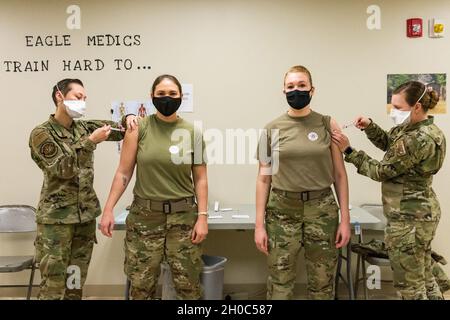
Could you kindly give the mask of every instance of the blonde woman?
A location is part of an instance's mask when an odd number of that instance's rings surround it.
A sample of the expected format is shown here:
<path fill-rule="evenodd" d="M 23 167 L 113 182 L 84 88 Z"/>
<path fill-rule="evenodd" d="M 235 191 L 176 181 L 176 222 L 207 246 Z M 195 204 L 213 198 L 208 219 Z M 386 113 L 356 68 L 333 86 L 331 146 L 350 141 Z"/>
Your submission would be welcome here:
<path fill-rule="evenodd" d="M 307 287 L 309 299 L 334 299 L 334 282 L 339 249 L 347 244 L 351 236 L 350 226 L 347 177 L 342 156 L 338 147 L 331 143 L 331 131 L 340 129 L 334 120 L 312 110 L 310 104 L 314 91 L 311 74 L 308 69 L 302 66 L 293 66 L 286 74 L 284 80 L 284 93 L 290 108 L 281 116 L 266 125 L 267 137 L 263 137 L 259 146 L 259 171 L 256 190 L 256 211 L 255 242 L 258 249 L 268 256 L 269 277 L 267 283 L 267 299 L 292 299 L 296 275 L 296 264 L 300 248 L 304 247 L 308 282 Z M 341 223 L 338 216 L 339 209 L 331 187 L 334 184 L 341 211 Z M 272 140 L 272 132 L 278 132 L 278 139 Z M 272 170 L 272 174 L 267 173 Z"/>

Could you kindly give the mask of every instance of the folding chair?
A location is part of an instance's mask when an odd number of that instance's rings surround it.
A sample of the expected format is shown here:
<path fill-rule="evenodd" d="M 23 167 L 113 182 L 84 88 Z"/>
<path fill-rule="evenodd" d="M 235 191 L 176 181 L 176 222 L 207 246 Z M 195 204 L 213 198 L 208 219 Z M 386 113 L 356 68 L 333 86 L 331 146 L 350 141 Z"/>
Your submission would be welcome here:
<path fill-rule="evenodd" d="M 36 211 L 33 207 L 24 205 L 4 205 L 0 207 L 0 233 L 22 233 L 35 232 L 37 229 L 35 221 L 35 213 Z M 0 273 L 6 273 L 19 272 L 27 269 L 31 269 L 31 272 L 28 285 L 0 285 L 0 288 L 13 287 L 28 287 L 27 300 L 30 300 L 36 265 L 34 256 L 0 256 Z"/>

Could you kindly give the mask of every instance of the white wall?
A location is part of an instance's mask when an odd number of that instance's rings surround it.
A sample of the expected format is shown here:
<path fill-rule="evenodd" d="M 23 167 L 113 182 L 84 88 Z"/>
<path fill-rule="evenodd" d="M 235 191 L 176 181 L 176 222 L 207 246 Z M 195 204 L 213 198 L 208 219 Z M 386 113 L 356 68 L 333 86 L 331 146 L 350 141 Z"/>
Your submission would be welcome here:
<path fill-rule="evenodd" d="M 368 115 L 387 129 L 391 124 L 386 115 L 386 74 L 391 73 L 441 73 L 450 71 L 450 36 L 443 39 L 408 39 L 405 35 L 406 18 L 418 16 L 427 19 L 436 16 L 450 22 L 450 2 L 442 0 L 424 2 L 398 1 L 204 1 L 80 1 L 83 28 L 79 31 L 70 31 L 65 28 L 66 8 L 72 1 L 0 1 L 0 60 L 50 59 L 54 67 L 49 72 L 27 73 L 5 73 L 3 63 L 0 70 L 0 86 L 2 90 L 1 160 L 0 181 L 0 204 L 22 203 L 36 206 L 42 181 L 42 174 L 29 157 L 28 136 L 33 127 L 44 121 L 53 110 L 50 91 L 55 82 L 65 77 L 78 77 L 84 81 L 88 94 L 89 118 L 109 118 L 108 107 L 112 100 L 146 99 L 154 77 L 163 73 L 172 73 L 185 83 L 194 83 L 195 113 L 184 115 L 189 120 L 203 120 L 205 128 L 260 128 L 287 109 L 282 90 L 283 75 L 290 66 L 300 64 L 308 66 L 312 72 L 316 88 L 313 106 L 318 112 L 329 114 L 344 124 L 359 114 Z M 228 256 L 230 260 L 226 270 L 226 283 L 264 283 L 266 274 L 265 259 L 254 249 L 252 232 L 212 231 L 204 247 L 208 253 Z M 209 170 L 210 201 L 219 200 L 225 205 L 254 202 L 256 169 L 255 165 L 210 165 Z M 117 232 L 111 241 L 98 234 L 99 244 L 95 249 L 87 284 L 123 284 L 123 233 Z M 56 63 L 63 58 L 101 58 L 107 60 L 130 57 L 138 64 L 152 65 L 151 71 L 114 71 L 111 65 L 99 72 L 61 72 Z M 446 196 L 450 167 L 448 160 L 433 183 L 442 205 L 443 216 L 433 247 L 449 259 L 450 198 Z M 118 160 L 115 144 L 103 143 L 96 150 L 95 184 L 100 200 L 104 205 Z M 83 43 L 88 34 L 142 34 L 142 45 L 134 48 L 88 48 Z M 348 166 L 351 190 L 351 202 L 355 204 L 380 202 L 380 185 L 356 174 L 353 166 Z M 72 48 L 25 48 L 24 35 L 72 34 Z M 32 236 L 25 239 L 0 235 L 0 254 L 24 254 L 33 252 Z M 382 30 L 370 32 L 366 27 L 366 8 L 373 3 L 381 6 Z M 381 158 L 382 153 L 375 149 L 357 129 L 347 129 L 355 148 L 362 148 L 375 157 Z M 450 134 L 448 115 L 441 115 L 435 120 L 449 138 Z M 120 202 L 119 208 L 129 204 L 132 198 L 131 186 Z M 1 275 L 0 282 L 14 282 L 18 277 Z M 298 278 L 302 283 L 305 278 L 302 270 Z"/>

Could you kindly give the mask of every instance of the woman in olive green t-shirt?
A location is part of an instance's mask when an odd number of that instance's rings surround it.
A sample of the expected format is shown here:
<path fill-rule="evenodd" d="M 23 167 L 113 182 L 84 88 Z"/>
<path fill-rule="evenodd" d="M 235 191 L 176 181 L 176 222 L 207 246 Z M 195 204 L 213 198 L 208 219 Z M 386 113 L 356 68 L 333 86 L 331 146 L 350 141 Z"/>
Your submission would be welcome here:
<path fill-rule="evenodd" d="M 268 256 L 269 277 L 267 283 L 267 299 L 292 299 L 296 275 L 296 264 L 300 248 L 304 246 L 308 283 L 308 298 L 313 299 L 334 299 L 334 283 L 338 254 L 338 249 L 346 245 L 350 238 L 350 225 L 348 195 L 348 181 L 342 156 L 337 146 L 331 143 L 331 131 L 339 129 L 335 121 L 310 109 L 310 101 L 314 91 L 310 73 L 304 66 L 294 66 L 286 73 L 284 81 L 284 90 L 290 110 L 265 126 L 267 134 L 262 136 L 258 149 L 259 169 L 256 192 L 256 211 L 255 242 L 258 249 Z M 338 208 L 331 187 L 334 184 L 341 210 L 341 222 L 339 225 Z"/>
<path fill-rule="evenodd" d="M 200 243 L 205 239 L 208 231 L 207 220 L 207 171 L 203 153 L 204 145 L 202 135 L 194 129 L 193 125 L 177 116 L 176 112 L 180 106 L 182 99 L 182 91 L 180 83 L 174 76 L 162 75 L 156 79 L 152 87 L 151 98 L 158 112 L 140 120 L 138 130 L 128 129 L 124 139 L 119 167 L 116 172 L 102 218 L 101 229 L 104 235 L 111 237 L 114 223 L 113 208 L 125 190 L 136 166 L 137 170 L 133 201 L 126 221 L 125 256 L 125 272 L 131 283 L 129 296 L 133 299 L 154 299 L 160 270 L 160 264 L 164 257 L 170 266 L 178 299 L 201 299 L 200 278 L 202 267 Z"/>

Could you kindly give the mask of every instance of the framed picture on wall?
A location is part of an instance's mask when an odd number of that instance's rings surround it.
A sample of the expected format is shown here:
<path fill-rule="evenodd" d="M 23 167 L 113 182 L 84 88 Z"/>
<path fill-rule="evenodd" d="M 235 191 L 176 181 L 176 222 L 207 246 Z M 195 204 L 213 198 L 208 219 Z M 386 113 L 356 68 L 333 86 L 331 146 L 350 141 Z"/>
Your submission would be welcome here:
<path fill-rule="evenodd" d="M 393 91 L 400 85 L 406 82 L 411 81 L 419 81 L 427 85 L 427 87 L 432 87 L 439 95 L 439 101 L 436 107 L 432 110 L 430 110 L 430 114 L 447 114 L 446 95 L 446 73 L 430 73 L 428 74 L 387 74 L 387 112 L 389 113 L 392 107 L 391 103 L 391 99 Z"/>

